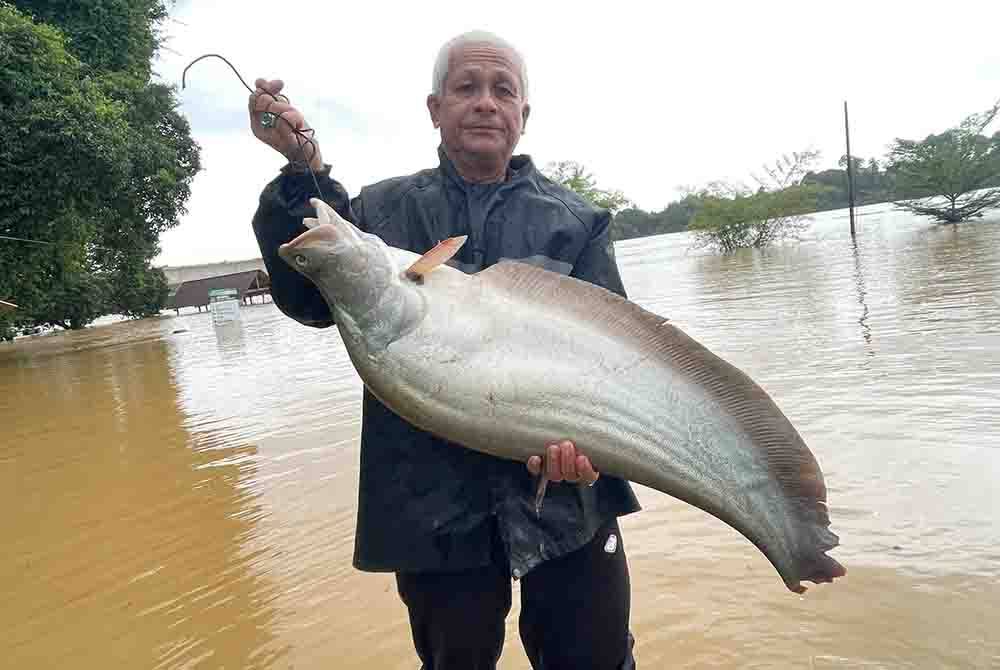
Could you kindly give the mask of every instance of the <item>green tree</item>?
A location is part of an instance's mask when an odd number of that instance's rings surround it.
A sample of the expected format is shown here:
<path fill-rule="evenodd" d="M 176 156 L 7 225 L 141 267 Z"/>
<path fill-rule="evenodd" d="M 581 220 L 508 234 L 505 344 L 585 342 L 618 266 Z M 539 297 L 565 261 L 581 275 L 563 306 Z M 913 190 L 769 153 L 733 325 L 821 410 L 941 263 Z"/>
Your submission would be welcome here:
<path fill-rule="evenodd" d="M 89 323 L 107 312 L 107 305 L 106 301 L 109 290 L 109 279 L 102 273 L 94 272 L 82 267 L 70 265 L 59 269 L 59 276 L 54 278 L 49 289 L 28 307 L 30 315 L 35 324 L 57 326 L 69 330 L 81 329 Z"/>
<path fill-rule="evenodd" d="M 553 181 L 574 191 L 591 202 L 596 206 L 608 210 L 614 215 L 632 204 L 628 198 L 620 191 L 603 189 L 598 187 L 592 174 L 582 165 L 574 161 L 568 161 L 551 162 L 542 170 L 543 174 Z"/>
<path fill-rule="evenodd" d="M 688 228 L 694 233 L 696 246 L 713 247 L 727 253 L 741 248 L 764 247 L 782 239 L 793 238 L 807 226 L 806 215 L 816 210 L 819 197 L 824 189 L 822 185 L 801 183 L 809 165 L 819 157 L 817 152 L 808 151 L 784 156 L 772 165 L 764 165 L 765 177 L 754 177 L 758 187 L 754 190 L 740 183 L 715 182 L 699 192 L 699 207 Z"/>
<path fill-rule="evenodd" d="M 996 185 L 1000 176 L 1000 130 L 989 137 L 982 133 L 1000 113 L 1000 101 L 984 112 L 970 115 L 957 126 L 935 135 L 930 135 L 921 141 L 897 139 L 891 149 L 889 158 L 897 176 L 899 187 L 915 199 L 894 203 L 899 208 L 931 217 L 942 222 L 954 223 L 982 216 L 983 211 L 1000 205 L 1000 188 L 987 188 Z"/>
<path fill-rule="evenodd" d="M 128 72 L 149 77 L 152 59 L 160 46 L 158 27 L 167 16 L 167 8 L 161 0 L 27 0 L 14 0 L 13 5 L 24 14 L 33 18 L 35 22 L 56 26 L 65 36 L 74 55 L 88 68 L 96 72 Z"/>
<path fill-rule="evenodd" d="M 150 59 L 159 46 L 156 24 L 166 13 L 160 0 L 95 0 L 86 3 L 52 2 L 0 3 L 0 96 L 5 123 L 0 124 L 0 235 L 31 239 L 37 244 L 0 239 L 0 296 L 20 304 L 20 310 L 1 316 L 0 330 L 9 334 L 12 326 L 44 324 L 80 329 L 101 314 L 113 312 L 136 316 L 158 312 L 155 304 L 157 275 L 149 263 L 158 253 L 159 234 L 176 224 L 199 166 L 199 147 L 191 140 L 188 124 L 178 112 L 173 89 L 151 81 Z"/>
<path fill-rule="evenodd" d="M 120 262 L 115 264 L 108 277 L 107 307 L 110 312 L 136 318 L 153 316 L 159 313 L 166 301 L 168 293 L 168 286 L 166 277 L 161 269 L 149 267 L 148 263 L 135 256 L 127 256 Z"/>

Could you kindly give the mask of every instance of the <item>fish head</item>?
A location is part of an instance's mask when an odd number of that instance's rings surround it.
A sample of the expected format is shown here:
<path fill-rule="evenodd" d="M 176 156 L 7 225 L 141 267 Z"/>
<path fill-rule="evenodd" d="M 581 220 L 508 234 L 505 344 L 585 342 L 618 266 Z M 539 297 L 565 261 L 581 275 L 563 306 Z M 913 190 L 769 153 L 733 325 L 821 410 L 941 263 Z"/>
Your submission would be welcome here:
<path fill-rule="evenodd" d="M 387 245 L 377 236 L 365 233 L 338 215 L 336 211 L 321 200 L 313 198 L 310 203 L 316 208 L 317 218 L 303 220 L 308 230 L 278 248 L 278 255 L 293 268 L 312 282 L 322 294 L 329 304 L 353 316 L 367 313 L 385 291 L 398 281 L 395 263 Z"/>

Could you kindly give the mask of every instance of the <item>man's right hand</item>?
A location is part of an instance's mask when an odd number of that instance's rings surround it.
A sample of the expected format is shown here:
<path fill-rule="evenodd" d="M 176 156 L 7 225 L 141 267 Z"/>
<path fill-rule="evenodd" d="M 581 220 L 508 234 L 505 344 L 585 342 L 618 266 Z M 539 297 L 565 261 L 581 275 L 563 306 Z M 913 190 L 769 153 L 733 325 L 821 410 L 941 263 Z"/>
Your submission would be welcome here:
<path fill-rule="evenodd" d="M 306 161 L 315 172 L 324 165 L 318 144 L 309 129 L 302 114 L 288 103 L 288 98 L 280 93 L 284 85 L 283 80 L 273 80 L 257 79 L 255 82 L 256 92 L 249 97 L 248 106 L 251 129 L 255 137 L 273 148 L 290 161 Z M 262 123 L 263 112 L 269 112 L 279 118 L 274 118 L 270 128 Z M 297 135 L 294 130 L 305 131 L 305 136 Z"/>

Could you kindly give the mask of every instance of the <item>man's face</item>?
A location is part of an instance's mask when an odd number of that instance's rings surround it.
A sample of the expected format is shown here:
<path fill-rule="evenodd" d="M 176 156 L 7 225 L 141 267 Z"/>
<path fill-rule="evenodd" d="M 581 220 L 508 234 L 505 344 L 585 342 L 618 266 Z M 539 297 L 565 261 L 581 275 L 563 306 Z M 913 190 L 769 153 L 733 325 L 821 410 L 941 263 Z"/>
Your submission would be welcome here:
<path fill-rule="evenodd" d="M 441 129 L 442 140 L 450 155 L 463 157 L 482 162 L 507 162 L 521 136 L 529 111 L 529 105 L 525 103 L 518 70 L 509 52 L 487 45 L 465 45 L 452 52 L 448 75 L 440 96 L 430 95 L 427 102 L 432 119 Z"/>

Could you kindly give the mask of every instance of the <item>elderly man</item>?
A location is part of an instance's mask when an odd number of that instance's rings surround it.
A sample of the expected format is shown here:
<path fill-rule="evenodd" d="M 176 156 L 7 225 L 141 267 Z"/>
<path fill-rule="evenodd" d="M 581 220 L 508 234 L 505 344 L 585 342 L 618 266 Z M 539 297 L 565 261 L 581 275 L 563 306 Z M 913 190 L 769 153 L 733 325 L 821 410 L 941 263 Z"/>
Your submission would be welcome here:
<path fill-rule="evenodd" d="M 628 483 L 610 476 L 598 477 L 589 460 L 567 440 L 548 446 L 545 458 L 518 464 L 450 445 L 411 426 L 364 391 L 360 483 L 354 566 L 362 571 L 392 571 L 396 576 L 399 596 L 408 609 L 414 645 L 426 670 L 495 668 L 503 646 L 506 617 L 511 606 L 511 578 L 523 580 L 519 632 L 526 652 L 535 670 L 633 668 L 633 639 L 629 630 L 630 591 L 628 569 L 617 518 L 640 508 Z M 452 262 L 465 272 L 477 272 L 504 258 L 519 259 L 624 293 L 609 235 L 610 214 L 539 174 L 528 155 L 512 155 L 529 118 L 528 85 L 523 59 L 508 43 L 488 33 L 468 33 L 448 42 L 440 51 L 427 104 L 432 124 L 440 129 L 439 166 L 366 186 L 352 199 L 330 173 L 316 142 L 304 146 L 291 128 L 307 129 L 304 117 L 280 94 L 283 82 L 259 80 L 248 104 L 253 134 L 289 160 L 263 192 L 252 224 L 271 280 L 274 303 L 289 317 L 313 327 L 331 326 L 331 313 L 317 289 L 277 257 L 277 247 L 305 230 L 301 219 L 314 215 L 308 199 L 322 196 L 341 216 L 392 245 L 421 254 L 449 236 L 467 235 L 469 239 Z M 539 517 L 536 513 L 534 476 L 544 473 L 551 482 Z"/>

